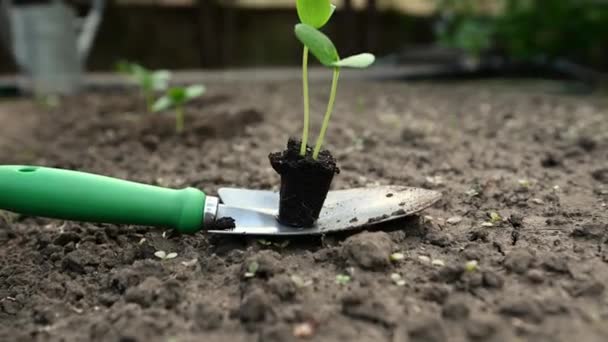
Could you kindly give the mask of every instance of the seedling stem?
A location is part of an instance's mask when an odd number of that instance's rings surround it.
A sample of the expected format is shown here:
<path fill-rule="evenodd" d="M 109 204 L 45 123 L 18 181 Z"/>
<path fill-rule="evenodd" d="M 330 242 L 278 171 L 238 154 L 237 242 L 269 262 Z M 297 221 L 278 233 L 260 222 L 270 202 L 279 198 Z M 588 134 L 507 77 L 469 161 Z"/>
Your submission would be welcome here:
<path fill-rule="evenodd" d="M 184 109 L 182 105 L 178 105 L 176 108 L 176 131 L 179 135 L 183 132 L 184 128 L 184 118 L 185 114 L 184 113 Z"/>
<path fill-rule="evenodd" d="M 319 136 L 318 136 L 313 154 L 313 159 L 317 160 L 322 146 L 324 141 L 325 136 L 333 110 L 337 89 L 338 82 L 340 71 L 340 67 L 334 67 L 333 76 L 330 95 L 328 104 Z"/>
<path fill-rule="evenodd" d="M 304 122 L 300 152 L 300 156 L 305 156 L 306 152 L 309 132 L 309 99 L 308 76 L 308 58 L 309 52 L 308 47 L 305 46 L 303 50 L 302 72 L 303 92 L 304 114 Z"/>
<path fill-rule="evenodd" d="M 153 93 L 148 91 L 142 90 L 143 96 L 145 98 L 146 102 L 146 107 L 149 113 L 153 111 L 152 108 L 155 100 L 154 99 L 154 95 Z"/>

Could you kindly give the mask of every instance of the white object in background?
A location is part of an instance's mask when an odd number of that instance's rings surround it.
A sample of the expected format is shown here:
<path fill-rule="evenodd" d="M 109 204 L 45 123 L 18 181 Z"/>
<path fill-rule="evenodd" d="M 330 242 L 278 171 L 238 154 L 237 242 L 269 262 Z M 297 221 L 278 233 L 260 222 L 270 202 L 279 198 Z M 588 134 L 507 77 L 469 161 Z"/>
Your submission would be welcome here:
<path fill-rule="evenodd" d="M 71 94 L 76 92 L 82 87 L 82 75 L 84 67 L 91 45 L 100 22 L 105 0 L 92 0 L 92 6 L 87 16 L 82 19 L 77 17 L 74 10 L 59 0 L 53 0 L 47 3 L 40 3 L 28 5 L 10 5 L 8 10 L 11 34 L 12 47 L 15 59 L 22 73 L 20 80 L 20 86 L 38 96 L 54 94 Z"/>

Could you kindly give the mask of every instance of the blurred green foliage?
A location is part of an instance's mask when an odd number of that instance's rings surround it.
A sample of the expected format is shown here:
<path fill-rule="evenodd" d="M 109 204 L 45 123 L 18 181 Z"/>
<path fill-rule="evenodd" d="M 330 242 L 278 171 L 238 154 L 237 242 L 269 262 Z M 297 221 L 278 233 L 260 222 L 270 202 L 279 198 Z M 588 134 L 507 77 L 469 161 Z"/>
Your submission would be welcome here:
<path fill-rule="evenodd" d="M 485 5 L 487 10 L 488 1 L 475 0 L 439 0 L 441 17 L 437 27 L 438 39 L 445 45 L 462 49 L 471 55 L 478 57 L 485 53 L 499 53 L 516 60 L 528 60 L 534 58 L 565 58 L 587 65 L 602 67 L 608 66 L 608 1 L 604 0 L 496 0 L 498 6 L 494 12 L 485 10 L 480 6 Z"/>

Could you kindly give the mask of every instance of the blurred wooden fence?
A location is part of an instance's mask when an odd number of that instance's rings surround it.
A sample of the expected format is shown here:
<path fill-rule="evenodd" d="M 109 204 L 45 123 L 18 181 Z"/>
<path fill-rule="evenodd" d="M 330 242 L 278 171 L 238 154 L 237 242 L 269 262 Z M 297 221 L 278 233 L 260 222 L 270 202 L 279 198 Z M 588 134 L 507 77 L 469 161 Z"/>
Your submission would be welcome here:
<path fill-rule="evenodd" d="M 297 21 L 297 15 L 294 9 L 295 0 L 110 0 L 88 64 L 90 70 L 110 70 L 117 60 L 125 58 L 136 61 L 153 68 L 212 68 L 281 65 L 297 65 L 300 61 L 301 47 L 293 35 L 292 28 Z M 432 23 L 427 15 L 432 13 L 432 8 L 422 6 L 435 0 L 421 0 L 399 1 L 407 4 L 414 15 L 404 15 L 386 0 L 341 0 L 333 2 L 340 6 L 332 21 L 325 30 L 331 36 L 343 55 L 366 50 L 381 54 L 392 52 L 409 43 L 427 43 L 433 40 Z M 13 72 L 14 67 L 7 54 L 0 51 L 0 73 Z M 69 0 L 73 3 L 82 4 L 85 0 Z"/>

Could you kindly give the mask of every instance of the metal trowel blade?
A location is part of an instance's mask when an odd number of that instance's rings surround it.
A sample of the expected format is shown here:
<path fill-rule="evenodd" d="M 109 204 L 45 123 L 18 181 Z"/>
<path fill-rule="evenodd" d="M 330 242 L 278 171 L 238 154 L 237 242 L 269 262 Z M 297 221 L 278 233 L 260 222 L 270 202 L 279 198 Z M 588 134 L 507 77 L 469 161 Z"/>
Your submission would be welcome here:
<path fill-rule="evenodd" d="M 440 192 L 417 188 L 398 186 L 382 186 L 384 187 L 362 188 L 332 191 L 329 192 L 319 218 L 314 227 L 302 228 L 289 227 L 279 223 L 276 219 L 278 212 L 279 194 L 271 191 L 230 188 L 223 188 L 218 191 L 219 197 L 223 203 L 218 210 L 218 217 L 231 217 L 235 219 L 236 228 L 231 230 L 212 230 L 208 233 L 221 234 L 264 235 L 292 236 L 297 235 L 317 235 L 350 230 L 361 229 L 373 225 L 415 214 L 437 202 L 442 197 Z"/>

